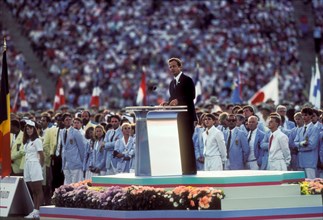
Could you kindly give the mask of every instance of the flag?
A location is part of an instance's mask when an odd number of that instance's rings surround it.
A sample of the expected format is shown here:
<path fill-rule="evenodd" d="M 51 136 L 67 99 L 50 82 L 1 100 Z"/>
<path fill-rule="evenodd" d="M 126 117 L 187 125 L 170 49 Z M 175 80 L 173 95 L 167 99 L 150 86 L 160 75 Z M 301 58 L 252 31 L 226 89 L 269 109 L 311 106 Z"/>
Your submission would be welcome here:
<path fill-rule="evenodd" d="M 253 95 L 251 99 L 248 102 L 253 105 L 264 102 L 271 98 L 272 99 L 274 100 L 276 105 L 279 103 L 279 98 L 278 79 L 278 74 L 275 74 L 274 78 L 271 81 L 258 91 L 257 91 L 255 95 Z"/>
<path fill-rule="evenodd" d="M 1 176 L 4 177 L 10 175 L 11 171 L 11 165 L 10 142 L 10 98 L 8 80 L 8 73 L 6 57 L 6 43 L 4 39 L 4 47 L 2 67 L 1 85 L 0 92 L 0 148 L 0 162 L 2 166 L 2 171 Z"/>
<path fill-rule="evenodd" d="M 241 79 L 241 75 L 239 70 L 239 66 L 238 68 L 237 75 L 235 79 L 234 78 L 233 89 L 231 96 L 231 102 L 234 104 L 240 104 L 242 103 L 241 92 L 242 94 Z"/>
<path fill-rule="evenodd" d="M 60 106 L 61 106 L 65 104 L 65 99 L 63 85 L 61 78 L 60 76 L 57 81 L 56 88 L 55 96 L 54 100 L 54 104 L 53 106 L 55 112 Z"/>
<path fill-rule="evenodd" d="M 136 99 L 136 103 L 137 105 L 141 105 L 146 106 L 147 104 L 147 98 L 146 81 L 146 74 L 144 69 L 141 77 L 141 82 L 140 86 L 138 90 L 137 98 Z"/>
<path fill-rule="evenodd" d="M 99 86 L 99 69 L 97 69 L 97 77 L 96 75 L 94 85 L 91 98 L 90 103 L 90 107 L 99 107 L 100 105 L 100 98 L 101 90 Z"/>
<path fill-rule="evenodd" d="M 12 112 L 16 112 L 20 110 L 22 112 L 27 112 L 29 108 L 28 105 L 25 95 L 23 82 L 21 73 L 20 75 L 17 88 L 17 93 L 15 97 L 14 104 L 12 110 Z"/>
<path fill-rule="evenodd" d="M 199 78 L 199 64 L 197 64 L 197 73 L 196 73 L 194 81 L 195 85 L 195 95 L 194 104 L 196 104 L 200 102 L 202 98 L 202 87 L 201 82 Z"/>
<path fill-rule="evenodd" d="M 316 57 L 315 73 L 313 74 L 312 75 L 310 88 L 309 101 L 313 104 L 316 109 L 320 109 L 321 103 L 321 98 L 320 81 L 320 72 L 318 63 L 318 59 Z"/>
<path fill-rule="evenodd" d="M 315 70 L 315 69 L 313 66 L 312 68 L 311 80 L 310 85 L 309 100 L 309 102 L 313 104 L 315 102 L 314 97 L 312 94 L 313 94 L 314 86 Z"/>

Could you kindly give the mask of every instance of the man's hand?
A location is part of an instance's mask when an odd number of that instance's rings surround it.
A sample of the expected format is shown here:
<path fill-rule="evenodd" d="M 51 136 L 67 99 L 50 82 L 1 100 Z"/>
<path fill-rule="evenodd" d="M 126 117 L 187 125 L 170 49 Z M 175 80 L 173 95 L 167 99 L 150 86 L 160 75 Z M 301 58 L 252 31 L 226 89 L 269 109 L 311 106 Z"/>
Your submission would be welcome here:
<path fill-rule="evenodd" d="M 173 100 L 168 104 L 171 106 L 177 106 L 178 105 L 178 101 L 179 100 L 175 99 Z"/>
<path fill-rule="evenodd" d="M 160 102 L 160 106 L 167 106 L 168 104 L 169 103 L 165 101 L 161 103 Z"/>

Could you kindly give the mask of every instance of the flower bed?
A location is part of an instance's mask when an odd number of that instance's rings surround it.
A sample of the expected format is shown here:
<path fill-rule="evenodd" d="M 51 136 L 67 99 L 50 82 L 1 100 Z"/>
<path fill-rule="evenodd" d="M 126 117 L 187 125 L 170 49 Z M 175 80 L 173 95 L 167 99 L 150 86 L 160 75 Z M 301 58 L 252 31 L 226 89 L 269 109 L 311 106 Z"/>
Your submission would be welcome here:
<path fill-rule="evenodd" d="M 74 184 L 63 185 L 55 190 L 52 200 L 53 204 L 58 207 L 89 208 L 94 209 L 117 210 L 165 210 L 178 209 L 182 210 L 191 209 L 199 210 L 204 209 L 221 209 L 221 201 L 225 196 L 222 190 L 218 190 L 210 187 L 202 187 L 180 186 L 171 190 L 167 190 L 163 188 L 157 188 L 145 186 L 137 186 L 121 187 L 117 186 L 109 187 L 92 187 L 91 181 L 85 181 Z"/>

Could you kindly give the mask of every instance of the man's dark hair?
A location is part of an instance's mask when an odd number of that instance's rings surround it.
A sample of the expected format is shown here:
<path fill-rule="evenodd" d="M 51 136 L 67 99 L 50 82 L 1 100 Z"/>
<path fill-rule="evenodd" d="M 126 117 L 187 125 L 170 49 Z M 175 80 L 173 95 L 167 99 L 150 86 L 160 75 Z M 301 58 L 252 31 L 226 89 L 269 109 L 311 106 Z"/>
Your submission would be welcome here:
<path fill-rule="evenodd" d="M 312 108 L 306 107 L 302 109 L 301 112 L 303 114 L 313 115 L 313 111 Z"/>

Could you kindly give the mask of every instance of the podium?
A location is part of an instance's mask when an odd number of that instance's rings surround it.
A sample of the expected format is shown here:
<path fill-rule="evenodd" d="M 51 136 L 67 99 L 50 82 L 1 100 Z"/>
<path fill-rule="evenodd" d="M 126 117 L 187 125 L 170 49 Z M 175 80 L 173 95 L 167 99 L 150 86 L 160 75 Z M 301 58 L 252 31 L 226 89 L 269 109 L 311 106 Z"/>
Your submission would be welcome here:
<path fill-rule="evenodd" d="M 152 176 L 175 175 L 182 175 L 182 169 L 180 149 L 180 144 L 179 140 L 177 119 L 178 113 L 187 111 L 186 106 L 134 106 L 130 107 L 126 107 L 125 110 L 134 113 L 136 118 L 136 161 L 135 176 Z"/>

